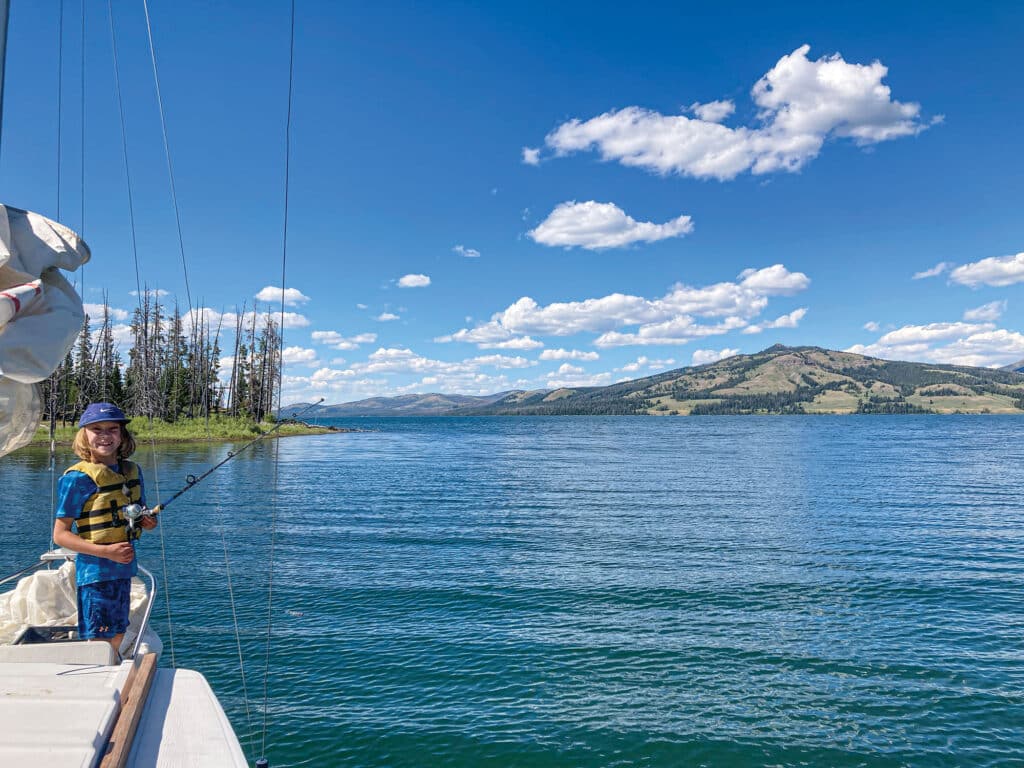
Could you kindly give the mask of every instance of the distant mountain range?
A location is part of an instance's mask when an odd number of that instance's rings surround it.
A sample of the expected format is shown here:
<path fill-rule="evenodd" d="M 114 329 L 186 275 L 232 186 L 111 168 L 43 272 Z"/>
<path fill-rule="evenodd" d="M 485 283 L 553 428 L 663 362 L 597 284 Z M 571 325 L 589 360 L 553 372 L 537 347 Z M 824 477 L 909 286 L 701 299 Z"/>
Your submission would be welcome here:
<path fill-rule="evenodd" d="M 483 397 L 435 394 L 383 397 L 310 409 L 303 419 L 363 416 L 561 415 L 665 415 L 927 413 L 1024 413 L 1024 363 L 1002 369 L 889 361 L 815 347 L 790 347 L 776 345 L 757 354 L 734 356 L 715 363 L 679 369 L 603 387 L 505 392 Z M 286 416 L 306 405 L 297 404 L 281 410 Z"/>

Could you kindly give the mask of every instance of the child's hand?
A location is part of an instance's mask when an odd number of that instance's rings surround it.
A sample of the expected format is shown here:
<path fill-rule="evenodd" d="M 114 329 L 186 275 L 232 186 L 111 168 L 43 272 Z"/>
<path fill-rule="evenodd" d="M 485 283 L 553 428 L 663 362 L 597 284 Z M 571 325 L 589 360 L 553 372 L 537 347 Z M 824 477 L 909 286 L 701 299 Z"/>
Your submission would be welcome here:
<path fill-rule="evenodd" d="M 112 561 L 126 564 L 131 562 L 135 556 L 134 548 L 130 542 L 122 542 L 104 546 L 104 556 Z"/>
<path fill-rule="evenodd" d="M 150 530 L 156 527 L 158 523 L 156 516 L 149 514 L 145 514 L 139 518 L 139 523 L 140 527 L 146 530 Z"/>

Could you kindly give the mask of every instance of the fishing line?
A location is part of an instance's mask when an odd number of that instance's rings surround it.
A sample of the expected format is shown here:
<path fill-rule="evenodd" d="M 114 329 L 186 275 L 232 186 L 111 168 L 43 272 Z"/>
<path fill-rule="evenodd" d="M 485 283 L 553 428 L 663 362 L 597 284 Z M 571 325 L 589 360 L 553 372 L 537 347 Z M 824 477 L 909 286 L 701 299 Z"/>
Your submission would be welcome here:
<path fill-rule="evenodd" d="M 279 430 L 286 423 L 280 418 L 274 428 L 260 435 L 246 443 L 236 451 L 229 451 L 224 459 L 214 465 L 198 476 L 189 474 L 186 479 L 186 485 L 177 492 L 166 501 L 162 502 L 150 510 L 151 514 L 158 514 L 163 511 L 173 502 L 185 493 L 193 488 L 215 471 L 253 445 L 269 437 Z M 324 397 L 317 401 L 292 414 L 290 419 L 294 419 L 324 401 Z"/>

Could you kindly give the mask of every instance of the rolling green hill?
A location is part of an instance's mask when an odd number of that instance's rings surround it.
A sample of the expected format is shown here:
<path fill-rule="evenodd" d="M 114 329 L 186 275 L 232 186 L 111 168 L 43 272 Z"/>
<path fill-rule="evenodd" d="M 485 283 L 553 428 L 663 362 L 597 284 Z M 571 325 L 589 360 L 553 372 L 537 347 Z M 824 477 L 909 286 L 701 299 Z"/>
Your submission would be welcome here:
<path fill-rule="evenodd" d="M 1017 372 L 974 367 L 889 361 L 814 347 L 787 347 L 778 344 L 757 354 L 735 356 L 715 363 L 680 369 L 605 387 L 510 393 L 490 404 L 458 408 L 449 415 L 543 415 L 650 414 L 655 415 L 921 413 L 1024 413 L 1024 375 Z"/>

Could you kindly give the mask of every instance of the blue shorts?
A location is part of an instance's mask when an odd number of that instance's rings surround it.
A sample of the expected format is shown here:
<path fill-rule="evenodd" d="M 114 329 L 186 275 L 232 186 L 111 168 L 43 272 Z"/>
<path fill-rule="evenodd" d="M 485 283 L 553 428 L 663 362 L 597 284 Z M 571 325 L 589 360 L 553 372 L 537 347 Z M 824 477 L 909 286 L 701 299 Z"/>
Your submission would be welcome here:
<path fill-rule="evenodd" d="M 109 639 L 126 631 L 129 621 L 131 578 L 123 578 L 82 585 L 77 588 L 78 604 L 79 609 L 78 630 L 80 639 Z"/>

